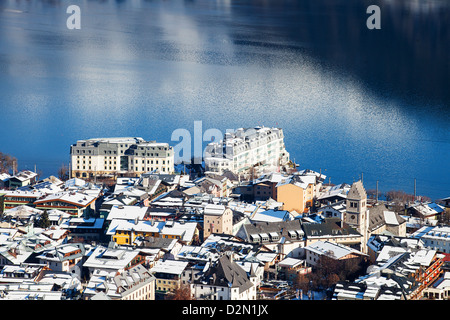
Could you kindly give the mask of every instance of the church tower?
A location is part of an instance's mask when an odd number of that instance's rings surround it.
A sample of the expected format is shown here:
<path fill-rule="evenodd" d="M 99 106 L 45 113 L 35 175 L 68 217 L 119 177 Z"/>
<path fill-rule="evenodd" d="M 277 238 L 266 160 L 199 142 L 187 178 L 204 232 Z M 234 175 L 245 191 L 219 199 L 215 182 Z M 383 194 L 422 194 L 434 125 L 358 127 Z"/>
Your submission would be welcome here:
<path fill-rule="evenodd" d="M 367 194 L 365 190 L 361 181 L 358 181 L 353 183 L 347 195 L 346 206 L 346 212 L 344 216 L 344 222 L 349 225 L 355 228 L 362 236 L 361 251 L 367 254 L 368 228 L 368 223 L 369 219 L 368 215 L 369 213 L 367 207 Z"/>

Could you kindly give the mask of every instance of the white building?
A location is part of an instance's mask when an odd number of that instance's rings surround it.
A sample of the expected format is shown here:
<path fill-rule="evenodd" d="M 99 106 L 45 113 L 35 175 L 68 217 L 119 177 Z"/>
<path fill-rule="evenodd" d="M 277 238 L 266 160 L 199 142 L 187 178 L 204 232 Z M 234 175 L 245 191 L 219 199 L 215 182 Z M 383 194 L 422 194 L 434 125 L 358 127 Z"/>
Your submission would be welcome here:
<path fill-rule="evenodd" d="M 129 269 L 125 270 L 120 273 L 114 272 L 107 272 L 103 270 L 96 269 L 92 275 L 88 283 L 84 292 L 84 296 L 91 299 L 98 293 L 102 292 L 112 300 L 155 300 L 155 279 L 145 267 L 141 265 L 137 265 Z"/>
<path fill-rule="evenodd" d="M 412 234 L 412 238 L 421 239 L 423 242 L 426 248 L 436 250 L 440 252 L 446 253 L 450 253 L 450 226 L 435 226 L 437 227 L 429 226 L 424 226 Z"/>
<path fill-rule="evenodd" d="M 154 141 L 145 141 L 141 138 L 123 137 L 125 138 L 103 138 L 80 140 L 75 144 L 71 146 L 71 177 L 78 177 L 87 178 L 99 175 L 111 175 L 120 176 L 129 173 L 137 175 L 147 172 L 155 170 L 162 173 L 174 173 L 174 153 L 173 148 L 166 143 L 158 143 Z"/>
<path fill-rule="evenodd" d="M 258 276 L 253 268 L 250 268 L 250 274 L 247 274 L 243 267 L 234 262 L 230 255 L 224 255 L 215 261 L 206 265 L 201 276 L 196 280 L 191 283 L 191 293 L 195 299 L 200 300 L 256 300 L 257 283 L 259 283 Z"/>
<path fill-rule="evenodd" d="M 51 249 L 43 251 L 41 254 L 36 257 L 39 261 L 39 263 L 44 264 L 49 268 L 54 271 L 62 272 L 66 272 L 70 274 L 74 274 L 81 278 L 81 270 L 83 259 L 85 252 L 84 244 L 78 243 L 73 244 L 67 244 L 61 245 Z"/>
<path fill-rule="evenodd" d="M 247 129 L 239 128 L 234 133 L 227 132 L 223 140 L 208 144 L 206 151 L 207 154 L 204 159 L 205 163 L 206 171 L 209 171 L 221 174 L 226 170 L 236 173 L 243 173 L 250 169 L 255 165 L 260 164 L 259 169 L 268 170 L 273 170 L 283 165 L 286 165 L 289 160 L 289 154 L 285 148 L 283 131 L 279 128 L 256 127 Z"/>

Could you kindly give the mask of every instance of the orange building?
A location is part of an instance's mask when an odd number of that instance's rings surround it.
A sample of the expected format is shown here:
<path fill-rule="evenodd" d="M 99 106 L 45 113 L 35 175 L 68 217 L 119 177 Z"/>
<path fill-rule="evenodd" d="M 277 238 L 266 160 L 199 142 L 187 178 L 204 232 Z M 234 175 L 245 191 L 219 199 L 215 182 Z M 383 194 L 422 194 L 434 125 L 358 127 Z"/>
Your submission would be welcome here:
<path fill-rule="evenodd" d="M 276 185 L 275 200 L 278 202 L 282 202 L 283 204 L 282 210 L 290 211 L 294 210 L 300 213 L 306 212 L 312 204 L 314 196 L 315 177 L 311 176 L 301 176 L 295 175 L 281 181 Z"/>

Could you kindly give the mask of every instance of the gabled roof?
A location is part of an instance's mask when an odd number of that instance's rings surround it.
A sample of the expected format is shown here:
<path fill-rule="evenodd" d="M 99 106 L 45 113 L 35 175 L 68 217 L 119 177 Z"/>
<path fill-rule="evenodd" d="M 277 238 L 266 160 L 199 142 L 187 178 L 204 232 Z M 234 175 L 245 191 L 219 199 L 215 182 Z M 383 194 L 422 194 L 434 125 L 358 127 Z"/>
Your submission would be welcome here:
<path fill-rule="evenodd" d="M 213 285 L 217 286 L 221 286 L 234 288 L 238 288 L 240 293 L 244 292 L 253 286 L 253 283 L 249 279 L 247 274 L 245 270 L 236 263 L 232 261 L 228 255 L 224 255 L 219 258 L 215 264 L 209 267 L 209 268 L 201 278 L 194 283 L 202 283 L 206 282 Z"/>
<path fill-rule="evenodd" d="M 385 204 L 379 204 L 369 209 L 369 230 L 374 230 L 378 228 L 383 225 L 398 225 L 402 224 L 406 222 L 406 220 L 396 213 L 389 210 L 388 209 Z"/>
<path fill-rule="evenodd" d="M 87 195 L 82 193 L 74 192 L 63 192 L 59 193 L 51 194 L 42 199 L 35 201 L 36 205 L 40 204 L 44 204 L 48 202 L 52 202 L 57 201 L 68 203 L 74 205 L 78 207 L 86 207 L 94 201 L 96 200 L 96 196 Z"/>

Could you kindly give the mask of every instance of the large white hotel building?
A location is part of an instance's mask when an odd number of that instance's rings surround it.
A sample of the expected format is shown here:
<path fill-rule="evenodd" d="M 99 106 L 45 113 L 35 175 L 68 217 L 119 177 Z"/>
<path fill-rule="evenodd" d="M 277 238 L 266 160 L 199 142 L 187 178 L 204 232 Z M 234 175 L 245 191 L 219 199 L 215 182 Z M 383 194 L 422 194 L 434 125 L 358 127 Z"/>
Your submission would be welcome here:
<path fill-rule="evenodd" d="M 71 177 L 86 178 L 91 178 L 95 176 L 104 175 L 120 176 L 129 175 L 137 175 L 156 170 L 160 173 L 174 173 L 174 153 L 173 148 L 166 143 L 158 143 L 154 141 L 146 141 L 141 138 L 131 137 L 125 137 L 123 138 L 103 138 L 80 140 L 75 144 L 71 146 Z"/>
<path fill-rule="evenodd" d="M 254 128 L 240 128 L 233 132 L 227 132 L 223 140 L 209 143 L 206 149 L 207 154 L 204 158 L 206 171 L 222 174 L 224 171 L 228 170 L 237 174 L 248 173 L 252 167 L 258 165 L 257 169 L 260 171 L 276 170 L 289 162 L 289 154 L 285 148 L 283 132 L 281 128 L 256 127 Z"/>

